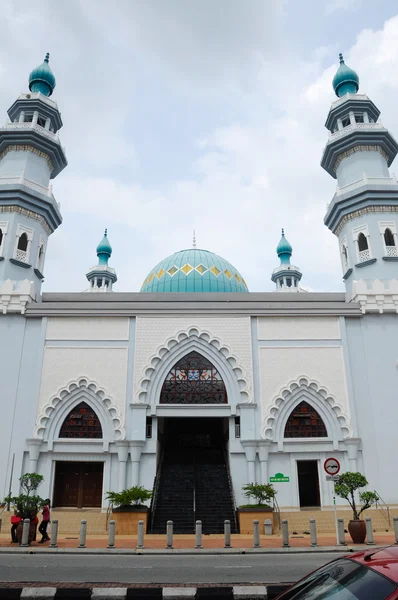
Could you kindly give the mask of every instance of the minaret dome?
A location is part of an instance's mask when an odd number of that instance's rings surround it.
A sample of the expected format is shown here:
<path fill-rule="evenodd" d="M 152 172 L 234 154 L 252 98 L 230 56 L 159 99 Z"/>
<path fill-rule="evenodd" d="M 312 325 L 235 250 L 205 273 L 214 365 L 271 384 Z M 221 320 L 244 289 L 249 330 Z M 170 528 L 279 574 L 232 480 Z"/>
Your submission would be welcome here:
<path fill-rule="evenodd" d="M 35 92 L 40 92 L 44 95 L 50 97 L 53 92 L 56 85 L 56 81 L 51 69 L 49 65 L 49 53 L 47 53 L 44 60 L 42 64 L 36 68 L 30 73 L 29 80 L 29 87 L 30 91 Z"/>
<path fill-rule="evenodd" d="M 340 65 L 333 79 L 332 85 L 337 96 L 341 97 L 348 93 L 353 94 L 357 94 L 359 87 L 359 78 L 357 73 L 352 69 L 345 64 L 342 53 L 339 54 Z"/>

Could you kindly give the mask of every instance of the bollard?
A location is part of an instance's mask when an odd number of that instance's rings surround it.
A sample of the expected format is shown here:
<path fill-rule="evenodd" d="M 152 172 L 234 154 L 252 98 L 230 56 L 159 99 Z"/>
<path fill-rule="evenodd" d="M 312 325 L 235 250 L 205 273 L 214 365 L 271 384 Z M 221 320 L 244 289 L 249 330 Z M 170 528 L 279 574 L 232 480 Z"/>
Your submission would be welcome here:
<path fill-rule="evenodd" d="M 393 519 L 393 524 L 395 536 L 395 543 L 398 544 L 398 517 L 394 516 Z"/>
<path fill-rule="evenodd" d="M 196 543 L 195 548 L 202 548 L 202 522 L 201 520 L 197 520 L 196 523 L 196 527 L 195 531 L 196 535 Z"/>
<path fill-rule="evenodd" d="M 173 548 L 173 521 L 167 521 L 166 543 L 166 548 L 171 549 Z"/>
<path fill-rule="evenodd" d="M 317 540 L 316 523 L 315 519 L 311 519 L 310 522 L 310 528 L 311 542 L 311 546 L 317 546 Z"/>
<path fill-rule="evenodd" d="M 282 539 L 283 537 L 282 547 L 290 547 L 289 540 L 288 521 L 286 520 L 282 520 Z"/>
<path fill-rule="evenodd" d="M 255 548 L 259 548 L 260 546 L 260 537 L 259 526 L 259 522 L 258 520 L 254 520 L 253 523 L 253 536 L 254 540 L 253 547 Z"/>
<path fill-rule="evenodd" d="M 23 522 L 23 529 L 21 542 L 20 546 L 23 547 L 28 547 L 29 545 L 29 538 L 30 524 L 30 520 L 28 519 L 24 519 Z"/>
<path fill-rule="evenodd" d="M 0 532 L 1 534 L 2 524 L 2 520 L 0 517 Z"/>
<path fill-rule="evenodd" d="M 230 521 L 225 519 L 224 524 L 224 547 L 226 548 L 230 548 L 231 546 L 231 528 Z"/>
<path fill-rule="evenodd" d="M 58 520 L 52 520 L 51 525 L 51 536 L 49 548 L 57 548 L 57 544 L 58 526 Z"/>
<path fill-rule="evenodd" d="M 80 537 L 79 544 L 78 548 L 86 548 L 86 541 L 87 525 L 87 521 L 85 520 L 81 520 L 80 533 Z"/>
<path fill-rule="evenodd" d="M 372 522 L 371 518 L 366 518 L 365 520 L 366 526 L 367 545 L 373 545 L 375 544 L 373 536 Z"/>
<path fill-rule="evenodd" d="M 345 539 L 344 526 L 344 519 L 340 518 L 338 520 L 337 518 L 338 536 L 338 544 L 341 545 L 346 545 Z"/>
<path fill-rule="evenodd" d="M 144 521 L 139 519 L 138 524 L 137 544 L 137 549 L 143 549 L 144 547 Z"/>
<path fill-rule="evenodd" d="M 115 546 L 115 520 L 110 520 L 109 523 L 108 542 L 108 548 L 114 548 Z"/>

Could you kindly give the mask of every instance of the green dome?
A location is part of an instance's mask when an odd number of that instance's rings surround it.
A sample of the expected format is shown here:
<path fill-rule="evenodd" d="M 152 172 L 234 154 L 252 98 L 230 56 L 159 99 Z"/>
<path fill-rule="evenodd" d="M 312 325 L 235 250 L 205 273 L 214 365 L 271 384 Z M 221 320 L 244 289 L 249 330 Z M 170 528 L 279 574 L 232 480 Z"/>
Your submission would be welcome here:
<path fill-rule="evenodd" d="M 242 276 L 229 262 L 217 255 L 206 250 L 192 248 L 177 252 L 163 260 L 150 271 L 141 288 L 140 292 L 248 292 L 247 286 Z"/>
<path fill-rule="evenodd" d="M 356 94 L 358 90 L 359 86 L 359 78 L 356 72 L 352 69 L 347 66 L 344 62 L 343 56 L 340 52 L 339 57 L 340 61 L 340 65 L 333 79 L 332 85 L 337 96 L 341 97 L 348 93 Z"/>
<path fill-rule="evenodd" d="M 290 262 L 290 258 L 292 254 L 292 247 L 285 237 L 284 230 L 283 228 L 282 231 L 282 236 L 276 250 L 277 254 L 280 259 L 282 264 L 286 263 L 286 264 Z"/>
<path fill-rule="evenodd" d="M 40 92 L 46 96 L 51 96 L 56 85 L 56 81 L 51 69 L 49 65 L 49 53 L 47 53 L 43 63 L 31 72 L 29 78 L 29 87 L 30 91 L 34 92 Z"/>
<path fill-rule="evenodd" d="M 97 255 L 99 259 L 99 264 L 106 264 L 110 257 L 112 253 L 112 248 L 107 237 L 107 229 L 105 229 L 104 236 L 100 243 L 98 245 L 96 251 Z"/>

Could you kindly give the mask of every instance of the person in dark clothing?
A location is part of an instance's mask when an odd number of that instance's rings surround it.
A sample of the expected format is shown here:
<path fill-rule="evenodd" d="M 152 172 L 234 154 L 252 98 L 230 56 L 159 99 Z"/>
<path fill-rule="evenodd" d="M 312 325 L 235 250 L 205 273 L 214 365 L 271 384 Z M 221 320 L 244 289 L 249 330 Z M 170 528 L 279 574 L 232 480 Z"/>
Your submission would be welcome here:
<path fill-rule="evenodd" d="M 50 540 L 50 538 L 48 535 L 47 530 L 50 520 L 50 499 L 46 499 L 43 507 L 42 516 L 42 520 L 39 527 L 39 532 L 41 533 L 42 537 L 42 538 L 39 542 L 39 543 L 43 543 Z"/>
<path fill-rule="evenodd" d="M 19 524 L 22 520 L 20 516 L 19 517 L 15 510 L 13 517 L 12 515 L 11 518 L 11 541 L 12 543 L 16 543 L 18 542 L 16 534 L 16 530 Z"/>

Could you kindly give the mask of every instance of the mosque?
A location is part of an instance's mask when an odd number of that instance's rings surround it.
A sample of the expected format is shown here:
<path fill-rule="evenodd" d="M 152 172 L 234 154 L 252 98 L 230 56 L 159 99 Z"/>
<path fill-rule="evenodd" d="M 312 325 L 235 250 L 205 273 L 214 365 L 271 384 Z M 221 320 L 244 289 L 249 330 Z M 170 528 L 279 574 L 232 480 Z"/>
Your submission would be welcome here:
<path fill-rule="evenodd" d="M 302 272 L 291 263 L 292 249 L 283 232 L 277 251 L 280 264 L 271 274 L 274 292 L 250 293 L 242 273 L 221 256 L 195 246 L 169 255 L 146 275 L 140 292 L 116 293 L 117 272 L 109 264 L 112 252 L 107 231 L 97 248 L 98 263 L 87 271 L 88 291 L 81 293 L 42 293 L 48 237 L 60 226 L 63 218 L 49 182 L 68 165 L 59 135 L 63 120 L 52 95 L 56 84 L 47 55 L 42 65 L 30 73 L 29 92 L 21 94 L 8 110 L 9 121 L 0 130 L 0 372 L 1 379 L 0 464 L 0 494 L 18 493 L 18 479 L 24 472 L 39 472 L 45 477 L 39 494 L 52 499 L 53 507 L 107 510 L 106 493 L 139 484 L 153 491 L 151 529 L 158 532 L 167 518 L 174 519 L 179 531 L 192 531 L 195 519 L 202 519 L 209 531 L 216 531 L 225 517 L 234 521 L 234 508 L 247 501 L 241 490 L 246 483 L 274 481 L 280 508 L 299 510 L 314 507 L 327 510 L 333 505 L 333 485 L 325 478 L 324 463 L 327 458 L 337 458 L 343 471 L 361 471 L 387 504 L 398 505 L 394 452 L 398 423 L 398 253 L 397 249 L 398 183 L 388 170 L 398 151 L 397 141 L 379 120 L 380 111 L 367 95 L 359 92 L 359 77 L 342 58 L 332 84 L 337 97 L 331 106 L 325 122 L 328 135 L 320 164 L 338 183 L 323 222 L 336 235 L 346 292 L 342 293 L 305 292 L 300 286 Z"/>

